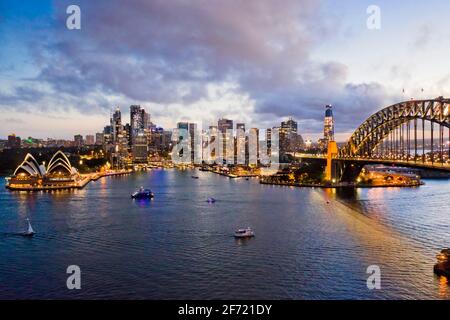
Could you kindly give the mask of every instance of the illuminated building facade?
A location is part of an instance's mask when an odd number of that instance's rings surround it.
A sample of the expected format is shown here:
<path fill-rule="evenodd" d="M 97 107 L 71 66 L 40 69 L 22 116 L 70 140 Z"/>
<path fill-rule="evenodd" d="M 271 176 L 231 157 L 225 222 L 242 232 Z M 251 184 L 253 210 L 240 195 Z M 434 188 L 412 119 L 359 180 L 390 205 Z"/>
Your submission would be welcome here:
<path fill-rule="evenodd" d="M 324 139 L 327 144 L 330 141 L 334 141 L 334 123 L 332 106 L 327 104 L 326 108 L 324 122 Z"/>
<path fill-rule="evenodd" d="M 17 167 L 12 176 L 7 179 L 8 181 L 7 188 L 17 190 L 45 190 L 71 188 L 79 188 L 83 186 L 83 179 L 79 174 L 76 168 L 72 167 L 70 162 L 66 155 L 59 149 L 52 157 L 47 166 L 44 163 L 40 165 L 31 154 L 27 154 L 22 163 Z"/>

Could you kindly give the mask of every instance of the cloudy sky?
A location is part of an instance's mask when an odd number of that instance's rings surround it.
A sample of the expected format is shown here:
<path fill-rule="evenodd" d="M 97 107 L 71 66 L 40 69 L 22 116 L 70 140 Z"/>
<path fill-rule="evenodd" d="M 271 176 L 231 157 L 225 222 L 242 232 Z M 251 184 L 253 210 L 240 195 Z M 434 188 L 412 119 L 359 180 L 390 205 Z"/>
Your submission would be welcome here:
<path fill-rule="evenodd" d="M 337 1 L 329 0 L 163 0 L 29 1 L 0 0 L 0 139 L 13 132 L 22 136 L 72 138 L 76 133 L 87 134 L 98 132 L 107 124 L 111 109 L 120 105 L 126 118 L 129 104 L 144 104 L 157 125 L 170 128 L 182 120 L 208 124 L 220 117 L 227 117 L 260 128 L 272 127 L 288 116 L 295 118 L 304 137 L 316 139 L 321 135 L 324 104 L 332 104 L 335 109 L 337 140 L 345 140 L 358 125 L 374 112 L 385 106 L 412 98 L 450 96 L 450 26 L 447 15 L 450 10 L 450 1 L 350 0 Z M 76 3 L 81 9 L 81 30 L 69 30 L 66 26 L 66 7 Z M 367 29 L 368 5 L 378 5 L 381 10 L 381 30 Z"/>

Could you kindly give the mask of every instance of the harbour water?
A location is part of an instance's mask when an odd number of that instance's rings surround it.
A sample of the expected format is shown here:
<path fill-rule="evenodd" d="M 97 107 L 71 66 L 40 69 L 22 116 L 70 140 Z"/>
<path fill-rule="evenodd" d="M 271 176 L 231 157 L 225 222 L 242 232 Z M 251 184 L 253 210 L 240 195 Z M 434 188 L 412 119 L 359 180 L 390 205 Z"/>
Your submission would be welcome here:
<path fill-rule="evenodd" d="M 0 299 L 11 299 L 243 299 L 450 299 L 450 288 L 445 279 L 434 276 L 432 269 L 438 250 L 450 246 L 450 180 L 427 180 L 425 185 L 417 188 L 329 190 L 262 185 L 255 179 L 231 179 L 208 172 L 194 172 L 200 179 L 192 179 L 193 171 L 154 170 L 125 176 L 101 178 L 81 190 L 32 193 L 8 191 L 4 188 L 5 180 L 1 177 L 0 190 Z M 68 290 L 66 286 L 68 265 L 78 265 L 81 269 L 81 290 Z M 366 268 L 375 264 L 381 268 L 381 290 L 368 290 Z M 132 200 L 129 195 L 139 186 L 150 187 L 156 195 L 153 200 Z M 255 238 L 244 241 L 232 238 L 235 228 L 251 226 L 256 234 Z M 23 238 L 16 234 L 25 229 L 28 216 L 36 232 L 33 238 Z M 212 205 L 205 201 L 210 196 L 218 201 Z"/>

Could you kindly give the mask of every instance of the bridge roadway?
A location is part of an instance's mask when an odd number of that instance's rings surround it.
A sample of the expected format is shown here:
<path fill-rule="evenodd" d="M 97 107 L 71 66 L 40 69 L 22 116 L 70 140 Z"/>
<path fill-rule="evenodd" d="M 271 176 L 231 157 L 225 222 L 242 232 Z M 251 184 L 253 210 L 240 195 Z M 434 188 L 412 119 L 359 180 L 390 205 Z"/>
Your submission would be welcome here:
<path fill-rule="evenodd" d="M 436 170 L 450 172 L 450 163 L 431 162 L 431 161 L 424 162 L 420 161 L 408 160 L 410 161 L 404 160 L 382 159 L 371 158 L 355 157 L 344 157 L 332 157 L 332 160 L 341 161 L 356 162 L 360 162 L 368 164 L 378 164 L 395 165 L 409 167 Z M 328 159 L 326 155 L 300 154 L 295 154 L 294 158 L 301 159 L 321 159 L 325 161 Z"/>

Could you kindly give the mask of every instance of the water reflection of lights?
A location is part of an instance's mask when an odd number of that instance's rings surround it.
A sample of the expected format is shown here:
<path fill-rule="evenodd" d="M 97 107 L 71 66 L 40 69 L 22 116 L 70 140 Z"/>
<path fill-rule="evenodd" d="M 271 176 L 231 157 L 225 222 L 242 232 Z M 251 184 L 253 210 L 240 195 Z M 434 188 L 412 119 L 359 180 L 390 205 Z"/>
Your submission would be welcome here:
<path fill-rule="evenodd" d="M 380 199 L 384 198 L 385 194 L 385 188 L 370 188 L 367 192 L 368 197 L 371 199 Z M 361 190 L 358 191 L 361 192 Z"/>
<path fill-rule="evenodd" d="M 448 279 L 446 277 L 442 276 L 439 279 L 439 296 L 442 297 L 447 297 L 448 293 L 449 287 Z"/>
<path fill-rule="evenodd" d="M 139 207 L 144 208 L 150 206 L 153 201 L 153 197 L 152 199 L 133 199 L 133 202 L 139 206 Z"/>
<path fill-rule="evenodd" d="M 253 238 L 235 238 L 235 243 L 240 246 L 246 245 L 249 242 L 253 240 Z"/>

